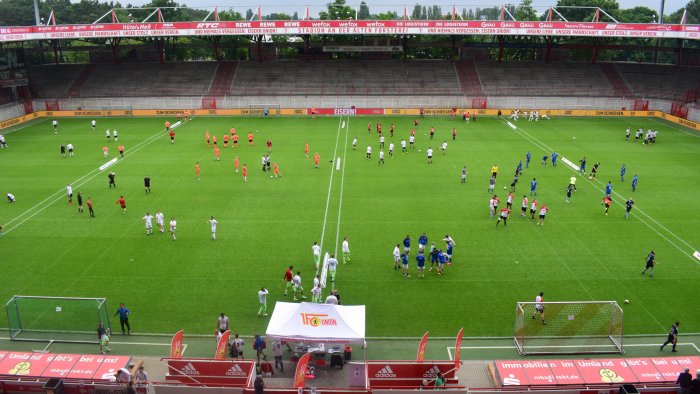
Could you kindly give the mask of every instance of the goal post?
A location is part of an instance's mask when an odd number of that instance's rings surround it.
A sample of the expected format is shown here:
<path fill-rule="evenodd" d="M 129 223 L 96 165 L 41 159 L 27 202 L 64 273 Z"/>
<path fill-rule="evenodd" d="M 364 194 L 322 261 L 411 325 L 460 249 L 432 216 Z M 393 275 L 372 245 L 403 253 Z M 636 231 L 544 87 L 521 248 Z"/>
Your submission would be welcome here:
<path fill-rule="evenodd" d="M 9 331 L 11 340 L 26 341 L 44 341 L 94 343 L 99 343 L 97 332 L 98 323 L 102 321 L 106 329 L 111 327 L 110 318 L 106 298 L 98 298 L 53 297 L 45 296 L 28 296 L 14 295 L 6 304 Z"/>
<path fill-rule="evenodd" d="M 278 104 L 268 104 L 262 103 L 260 104 L 252 104 L 248 105 L 248 111 L 247 115 L 254 116 L 281 116 L 281 106 Z"/>
<path fill-rule="evenodd" d="M 555 354 L 624 353 L 623 346 L 623 309 L 614 301 L 572 301 L 570 302 L 518 302 L 515 311 L 514 336 L 514 343 L 520 355 Z M 536 309 L 536 305 L 543 306 L 543 313 Z"/>

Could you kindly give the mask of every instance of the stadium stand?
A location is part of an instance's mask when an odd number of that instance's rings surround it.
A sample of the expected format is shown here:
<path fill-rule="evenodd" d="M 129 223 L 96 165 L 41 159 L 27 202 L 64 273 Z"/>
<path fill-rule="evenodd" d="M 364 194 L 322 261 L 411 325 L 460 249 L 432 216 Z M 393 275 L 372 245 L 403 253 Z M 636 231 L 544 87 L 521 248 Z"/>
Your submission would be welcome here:
<path fill-rule="evenodd" d="M 686 91 L 700 89 L 700 69 L 696 67 L 677 67 L 670 65 L 640 64 L 630 63 L 616 63 L 614 66 L 630 87 L 634 95 L 638 97 L 665 98 L 664 99 L 680 100 Z"/>
<path fill-rule="evenodd" d="M 68 96 L 71 97 L 75 96 L 79 96 L 82 88 L 97 65 L 93 64 L 89 64 L 84 67 L 72 82 L 72 83 L 68 89 Z"/>
<path fill-rule="evenodd" d="M 68 90 L 78 75 L 85 66 L 84 64 L 65 64 L 63 65 L 53 65 L 31 66 L 27 67 L 29 81 L 33 96 L 39 98 L 45 98 L 68 97 Z"/>
<path fill-rule="evenodd" d="M 447 60 L 401 62 L 393 60 L 365 61 L 361 60 L 343 61 L 324 60 L 315 62 L 281 61 L 258 63 L 246 62 L 239 65 L 231 94 L 236 95 L 249 95 L 253 94 L 268 95 L 403 95 L 415 94 L 420 95 L 460 95 L 461 93 L 454 66 Z"/>
<path fill-rule="evenodd" d="M 216 62 L 182 62 L 178 63 L 144 63 L 102 64 L 96 67 L 85 82 L 80 90 L 80 97 L 102 97 L 123 96 L 127 97 L 146 96 L 198 96 L 206 94 L 212 82 L 217 66 Z"/>

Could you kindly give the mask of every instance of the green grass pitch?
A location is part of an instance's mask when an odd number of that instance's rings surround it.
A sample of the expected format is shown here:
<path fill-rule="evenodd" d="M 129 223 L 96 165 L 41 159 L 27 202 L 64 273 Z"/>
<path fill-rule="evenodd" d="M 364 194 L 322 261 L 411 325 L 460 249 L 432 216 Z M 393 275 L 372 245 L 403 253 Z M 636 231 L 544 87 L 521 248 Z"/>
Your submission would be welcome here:
<path fill-rule="evenodd" d="M 123 301 L 130 309 L 133 332 L 171 333 L 181 328 L 192 334 L 213 334 L 220 311 L 230 315 L 233 329 L 243 334 L 263 333 L 269 319 L 257 317 L 257 290 L 263 286 L 270 289 L 269 305 L 291 299 L 283 296 L 283 273 L 288 264 L 301 271 L 308 298 L 314 271 L 311 244 L 323 238 L 323 252 L 339 251 L 343 236 L 349 237 L 353 261 L 340 266 L 336 283 L 343 304 L 367 304 L 367 336 L 418 336 L 429 329 L 433 336 L 453 336 L 463 326 L 466 336 L 512 336 L 516 301 L 531 301 L 542 290 L 546 300 L 631 300 L 624 308 L 626 334 L 663 334 L 674 320 L 680 320 L 682 332 L 699 332 L 700 262 L 691 255 L 700 244 L 700 142 L 698 134 L 660 120 L 636 118 L 556 118 L 549 121 L 517 122 L 517 131 L 495 118 L 482 118 L 474 125 L 443 117 L 426 117 L 417 128 L 415 149 L 401 155 L 400 138 L 407 138 L 414 118 L 331 117 L 315 119 L 199 117 L 177 129 L 173 145 L 163 130 L 164 118 L 100 118 L 93 133 L 86 118 L 61 119 L 57 135 L 47 120 L 5 134 L 9 147 L 0 151 L 0 191 L 14 193 L 18 202 L 0 204 L 0 223 L 5 227 L 0 242 L 0 299 L 7 300 L 14 294 L 108 298 L 112 311 Z M 455 238 L 454 262 L 442 277 L 428 271 L 425 279 L 416 278 L 414 260 L 418 237 L 423 231 L 440 247 L 445 233 Z M 533 159 L 521 178 L 508 227 L 497 226 L 488 213 L 488 180 L 493 163 L 500 167 L 496 191 L 504 203 L 514 169 L 529 150 Z M 537 199 L 551 207 L 544 227 L 519 217 L 520 200 L 533 176 L 539 181 Z M 599 183 L 580 176 L 571 204 L 565 204 L 565 188 L 573 171 L 560 160 L 563 156 L 576 163 L 585 155 L 589 167 L 600 161 Z M 162 233 L 146 237 L 142 216 L 159 210 L 178 219 L 177 241 Z M 392 248 L 410 233 L 414 244 L 410 259 L 412 279 L 405 279 L 392 268 Z M 69 206 L 64 192 L 67 182 L 94 202 L 96 218 L 78 214 L 76 205 Z M 387 146 L 393 140 L 398 150 L 379 167 L 377 133 L 367 134 L 367 121 L 383 123 Z M 659 129 L 658 143 L 648 146 L 623 140 L 626 126 Z M 260 170 L 267 138 L 272 140 L 272 161 L 278 163 L 283 177 L 274 180 Z M 107 144 L 112 159 L 121 143 L 126 147 L 126 157 L 102 173 L 96 169 L 105 163 L 101 147 Z M 615 203 L 606 217 L 601 206 L 604 183 L 610 179 L 614 185 Z M 654 248 L 659 262 L 653 279 L 640 275 L 647 253 Z M 222 135 L 234 126 L 241 137 L 239 148 L 223 148 Z M 204 138 L 206 129 L 218 137 L 222 160 L 217 163 Z M 561 157 L 557 168 L 540 166 L 541 156 L 555 149 Z M 233 169 L 235 155 L 250 169 L 248 183 Z M 629 222 L 624 219 L 623 199 L 632 196 L 636 204 Z M 217 240 L 212 242 L 207 221 L 212 214 L 219 222 Z M 75 144 L 75 158 L 59 156 L 60 143 Z M 105 142 L 105 128 L 119 130 L 119 142 Z M 108 189 L 107 171 L 116 171 L 118 189 Z M 434 163 L 428 166 L 425 153 L 429 145 L 435 149 Z M 124 215 L 115 203 L 123 194 L 129 211 Z M 152 178 L 152 194 L 144 194 L 143 177 Z M 632 194 L 630 180 L 635 173 L 639 175 L 639 188 Z M 468 168 L 467 184 L 459 184 L 462 165 Z M 620 164 L 628 166 L 625 182 L 619 181 Z M 201 164 L 201 180 L 195 180 L 194 162 Z M 314 169 L 312 155 L 320 153 L 320 169 Z M 374 147 L 372 160 L 364 159 L 367 145 Z M 256 144 L 249 147 L 245 137 L 252 130 Z M 396 137 L 388 137 L 390 123 L 396 124 Z M 432 125 L 438 132 L 431 142 L 427 132 Z M 334 154 L 341 157 L 340 171 L 335 171 Z M 437 147 L 444 139 L 448 144 L 446 155 Z M 310 144 L 310 158 L 303 156 L 305 142 Z M 357 151 L 351 150 L 353 137 L 359 138 Z M 457 140 L 451 140 L 451 127 L 457 127 Z"/>

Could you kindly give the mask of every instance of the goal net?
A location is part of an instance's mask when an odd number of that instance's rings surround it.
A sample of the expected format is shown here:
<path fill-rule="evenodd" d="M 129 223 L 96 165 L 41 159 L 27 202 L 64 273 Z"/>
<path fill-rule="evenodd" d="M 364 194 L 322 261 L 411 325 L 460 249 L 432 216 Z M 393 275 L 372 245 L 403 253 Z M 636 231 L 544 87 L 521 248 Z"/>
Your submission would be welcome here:
<path fill-rule="evenodd" d="M 105 328 L 110 328 L 110 321 L 106 298 L 83 298 L 28 296 L 19 296 L 15 295 L 6 304 L 9 331 L 11 340 L 99 343 L 97 331 L 99 321 L 103 322 Z"/>
<path fill-rule="evenodd" d="M 251 104 L 247 106 L 248 113 L 243 115 L 258 116 L 266 116 L 266 112 L 268 116 L 281 116 L 281 108 L 279 104 L 266 104 Z"/>
<path fill-rule="evenodd" d="M 583 301 L 581 302 L 543 302 L 538 304 L 534 302 L 518 302 L 515 310 L 514 342 L 520 355 L 546 354 L 623 353 L 623 311 L 615 301 Z M 544 308 L 542 314 L 536 309 L 536 305 L 540 305 Z"/>

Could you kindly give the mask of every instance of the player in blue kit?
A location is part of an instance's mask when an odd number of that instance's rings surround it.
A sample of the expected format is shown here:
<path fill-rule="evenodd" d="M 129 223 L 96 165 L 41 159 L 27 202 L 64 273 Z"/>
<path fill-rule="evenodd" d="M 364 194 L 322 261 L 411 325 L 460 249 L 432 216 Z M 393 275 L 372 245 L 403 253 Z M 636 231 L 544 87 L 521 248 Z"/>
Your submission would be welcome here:
<path fill-rule="evenodd" d="M 632 188 L 633 192 L 636 191 L 636 187 L 638 182 L 638 178 L 636 174 L 635 174 L 632 180 Z"/>
<path fill-rule="evenodd" d="M 605 193 L 607 196 L 611 196 L 612 192 L 612 185 L 610 180 L 606 185 L 605 188 Z"/>
<path fill-rule="evenodd" d="M 447 260 L 446 254 L 444 252 L 440 251 L 438 251 L 439 264 L 438 267 L 438 275 L 442 275 L 444 271 L 444 266 Z"/>
<path fill-rule="evenodd" d="M 579 161 L 580 163 L 580 167 L 579 174 L 581 174 L 585 175 L 586 173 L 586 158 L 584 157 Z"/>
<path fill-rule="evenodd" d="M 552 166 L 555 167 L 556 167 L 558 155 L 556 152 L 552 152 L 551 156 Z"/>
<path fill-rule="evenodd" d="M 439 251 L 435 247 L 433 243 L 431 246 L 430 254 L 431 260 L 431 266 L 428 271 L 432 271 L 434 265 L 435 267 L 436 265 L 436 269 L 439 269 Z"/>
<path fill-rule="evenodd" d="M 526 154 L 526 162 L 525 164 L 526 168 L 529 168 L 529 164 L 531 159 L 531 153 L 528 151 Z"/>
<path fill-rule="evenodd" d="M 450 265 L 452 264 L 452 255 L 454 243 L 454 241 L 450 236 L 446 234 L 445 238 L 442 240 L 446 242 L 446 252 L 445 252 L 447 264 Z"/>
<path fill-rule="evenodd" d="M 520 160 L 516 168 L 516 176 L 518 176 L 521 172 L 522 174 L 522 160 Z"/>
<path fill-rule="evenodd" d="M 425 233 L 421 233 L 423 234 L 419 237 L 418 243 L 419 247 L 419 252 L 420 252 L 424 251 L 428 242 L 428 238 L 426 234 Z"/>
<path fill-rule="evenodd" d="M 404 252 L 406 254 L 410 253 L 410 249 L 411 243 L 410 235 L 407 235 L 405 239 L 403 240 Z"/>
<path fill-rule="evenodd" d="M 424 271 L 425 265 L 425 258 L 423 250 L 419 250 L 418 254 L 416 258 L 417 264 L 417 277 L 425 277 Z"/>
<path fill-rule="evenodd" d="M 530 195 L 532 196 L 536 196 L 537 194 L 537 190 L 536 192 L 537 187 L 537 183 L 536 178 L 533 178 L 531 182 L 530 188 L 531 190 Z"/>
<path fill-rule="evenodd" d="M 621 167 L 620 172 L 621 182 L 624 182 L 624 180 L 626 172 L 626 165 L 623 163 Z"/>
<path fill-rule="evenodd" d="M 402 276 L 406 278 L 410 278 L 408 264 L 408 255 L 406 252 L 401 255 L 402 271 Z"/>

